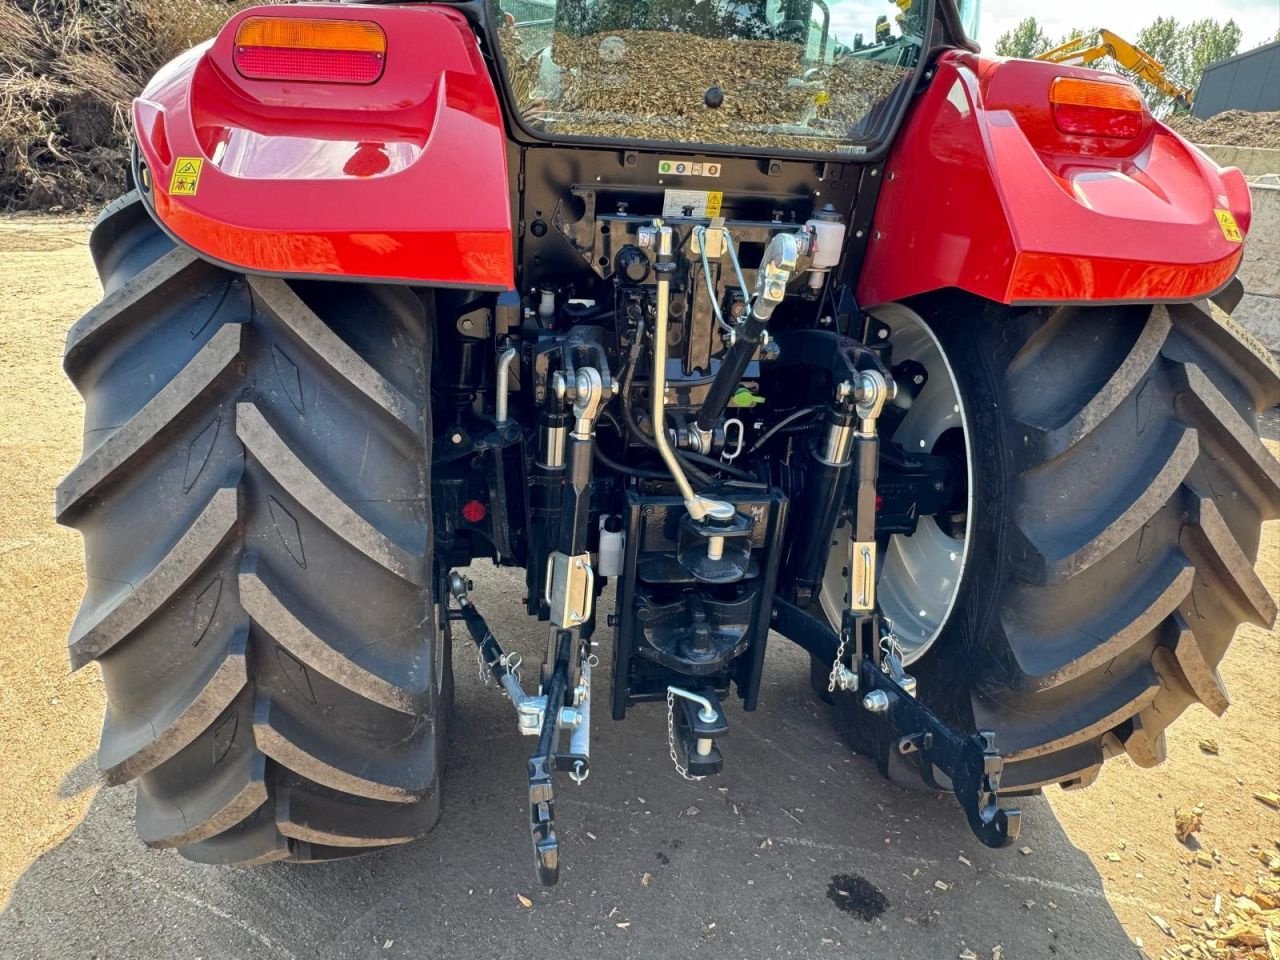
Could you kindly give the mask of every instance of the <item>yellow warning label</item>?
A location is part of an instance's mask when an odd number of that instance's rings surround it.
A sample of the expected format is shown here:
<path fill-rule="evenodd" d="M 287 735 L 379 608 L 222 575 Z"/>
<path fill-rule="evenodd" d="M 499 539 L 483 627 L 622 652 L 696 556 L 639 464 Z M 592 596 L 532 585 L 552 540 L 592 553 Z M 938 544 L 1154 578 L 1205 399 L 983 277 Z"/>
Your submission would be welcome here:
<path fill-rule="evenodd" d="M 708 191 L 707 196 L 705 215 L 709 219 L 720 215 L 723 193 L 719 191 Z"/>
<path fill-rule="evenodd" d="M 193 196 L 197 194 L 203 165 L 203 158 L 179 157 L 176 162 L 171 181 L 169 193 L 173 195 Z"/>
<path fill-rule="evenodd" d="M 1215 209 L 1215 215 L 1218 221 L 1224 237 L 1229 241 L 1238 243 L 1243 241 L 1243 236 L 1231 212 L 1224 209 Z"/>

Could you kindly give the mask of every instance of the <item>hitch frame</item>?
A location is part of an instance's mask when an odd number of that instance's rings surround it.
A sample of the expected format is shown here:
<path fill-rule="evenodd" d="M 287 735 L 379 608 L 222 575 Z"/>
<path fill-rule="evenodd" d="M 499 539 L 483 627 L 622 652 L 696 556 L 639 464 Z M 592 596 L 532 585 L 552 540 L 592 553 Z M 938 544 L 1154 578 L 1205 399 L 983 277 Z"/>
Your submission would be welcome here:
<path fill-rule="evenodd" d="M 904 757 L 918 755 L 920 780 L 932 790 L 951 790 L 960 805 L 973 832 L 984 845 L 995 848 L 1006 847 L 1018 837 L 1021 823 L 1020 810 L 1000 807 L 999 788 L 1004 759 L 995 747 L 995 734 L 988 731 L 964 732 L 952 728 L 893 679 L 875 657 L 879 644 L 862 644 L 854 653 L 854 668 L 859 680 L 858 692 L 845 694 L 857 697 L 858 709 L 866 721 L 861 725 L 876 748 L 876 759 L 885 773 L 890 750 Z M 776 599 L 773 610 L 773 629 L 824 662 L 834 660 L 840 639 L 828 624 L 786 600 Z"/>

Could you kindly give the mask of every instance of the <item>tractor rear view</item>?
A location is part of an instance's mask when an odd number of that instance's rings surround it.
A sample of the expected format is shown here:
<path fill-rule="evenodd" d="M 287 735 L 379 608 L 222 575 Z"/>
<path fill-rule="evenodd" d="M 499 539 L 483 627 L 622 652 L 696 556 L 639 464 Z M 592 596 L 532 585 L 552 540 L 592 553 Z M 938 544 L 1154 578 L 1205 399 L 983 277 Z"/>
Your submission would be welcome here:
<path fill-rule="evenodd" d="M 134 104 L 134 190 L 102 213 L 90 240 L 105 296 L 69 333 L 64 369 L 86 400 L 84 458 L 57 490 L 58 519 L 84 534 L 88 590 L 69 639 L 73 667 L 98 661 L 108 697 L 98 762 L 110 783 L 136 782 L 138 831 L 145 842 L 209 864 L 326 860 L 413 840 L 440 818 L 454 638 L 473 646 L 528 743 L 529 823 L 538 878 L 558 879 L 557 790 L 590 789 L 592 725 L 665 709 L 674 769 L 690 778 L 751 761 L 725 710 L 736 699 L 745 725 L 762 695 L 768 642 L 795 641 L 812 656 L 812 683 L 851 746 L 897 782 L 951 792 L 982 842 L 1002 847 L 1020 830 L 1010 798 L 1050 785 L 1087 786 L 1109 756 L 1159 764 L 1167 726 L 1194 701 L 1220 714 L 1229 702 L 1216 668 L 1241 621 L 1270 626 L 1277 608 L 1253 569 L 1262 523 L 1280 515 L 1280 467 L 1257 436 L 1257 415 L 1280 400 L 1280 370 L 1229 316 L 1251 206 L 1242 174 L 1218 167 L 1154 118 L 1130 83 L 1079 68 L 979 56 L 950 0 L 887 3 L 879 16 L 851 0 L 687 4 L 603 0 L 306 4 L 251 8 L 163 70 Z M 464 568 L 478 560 L 524 569 L 528 622 L 545 654 L 524 665 L 489 628 Z M 596 615 L 603 592 L 613 591 L 615 616 Z"/>

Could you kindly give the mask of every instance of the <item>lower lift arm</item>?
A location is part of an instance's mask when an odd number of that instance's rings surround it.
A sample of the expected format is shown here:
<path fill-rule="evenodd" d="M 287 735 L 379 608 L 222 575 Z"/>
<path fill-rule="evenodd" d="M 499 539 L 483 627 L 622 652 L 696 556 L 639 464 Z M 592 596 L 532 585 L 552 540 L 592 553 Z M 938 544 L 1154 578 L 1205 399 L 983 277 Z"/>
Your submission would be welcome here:
<path fill-rule="evenodd" d="M 455 571 L 449 575 L 449 587 L 483 663 L 514 704 L 520 732 L 538 737 L 537 747 L 528 760 L 529 813 L 536 874 L 542 885 L 555 885 L 559 872 L 559 845 L 555 830 L 553 772 L 562 769 L 578 784 L 589 776 L 591 634 L 594 627 L 594 575 L 587 543 L 596 420 L 609 393 L 604 374 L 592 367 L 579 367 L 570 378 L 558 373 L 551 403 L 572 402 L 573 427 L 564 452 L 565 474 L 557 549 L 548 556 L 545 598 L 551 611 L 547 658 L 542 667 L 539 695 L 526 694 L 517 675 L 518 663 L 504 652 L 488 626 L 468 597 L 466 580 Z M 560 750 L 563 732 L 571 732 L 567 751 Z"/>

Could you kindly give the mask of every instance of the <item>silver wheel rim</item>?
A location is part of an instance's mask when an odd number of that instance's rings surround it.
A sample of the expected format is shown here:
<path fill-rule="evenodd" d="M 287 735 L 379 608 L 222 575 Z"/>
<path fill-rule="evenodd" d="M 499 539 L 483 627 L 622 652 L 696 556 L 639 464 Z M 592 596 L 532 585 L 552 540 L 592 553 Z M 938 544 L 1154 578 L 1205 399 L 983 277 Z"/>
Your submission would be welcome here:
<path fill-rule="evenodd" d="M 893 535 L 886 551 L 877 587 L 880 610 L 890 623 L 902 649 L 904 663 L 910 664 L 924 655 L 940 635 L 954 608 L 968 554 L 969 538 L 951 538 L 930 516 L 921 519 L 913 536 Z M 892 304 L 870 311 L 890 328 L 894 364 L 913 359 L 924 366 L 930 378 L 891 438 L 910 452 L 930 452 L 944 432 L 957 427 L 964 433 L 968 494 L 965 519 L 973 517 L 973 468 L 966 413 L 951 366 L 934 333 L 919 315 L 901 304 Z M 819 599 L 829 622 L 838 628 L 846 602 L 847 580 L 844 572 L 849 554 L 850 529 L 843 525 L 836 529 Z"/>

